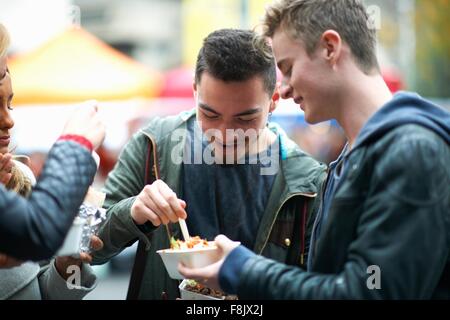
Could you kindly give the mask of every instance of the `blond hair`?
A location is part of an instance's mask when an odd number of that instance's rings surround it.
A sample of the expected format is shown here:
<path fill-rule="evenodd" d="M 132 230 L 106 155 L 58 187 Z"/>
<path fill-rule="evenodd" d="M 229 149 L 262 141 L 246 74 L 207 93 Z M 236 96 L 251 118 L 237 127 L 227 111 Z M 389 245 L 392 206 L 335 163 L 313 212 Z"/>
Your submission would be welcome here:
<path fill-rule="evenodd" d="M 369 16 L 360 0 L 275 0 L 272 4 L 267 7 L 262 23 L 262 37 L 267 37 L 272 38 L 275 32 L 281 28 L 294 40 L 300 40 L 305 47 L 308 54 L 311 56 L 315 50 L 323 33 L 330 29 L 338 32 L 345 43 L 349 46 L 356 61 L 362 71 L 368 74 L 375 70 L 379 71 L 379 67 L 376 55 L 376 31 L 369 24 Z"/>
<path fill-rule="evenodd" d="M 12 176 L 10 180 L 6 186 L 7 189 L 14 191 L 23 196 L 28 196 L 31 191 L 32 184 L 29 178 L 14 164 L 11 171 Z M 4 57 L 6 54 L 10 44 L 10 38 L 9 33 L 3 24 L 0 23 L 0 58 Z"/>
<path fill-rule="evenodd" d="M 21 169 L 15 164 L 14 164 L 11 171 L 12 176 L 10 180 L 6 186 L 6 189 L 13 191 L 24 197 L 28 197 L 31 192 L 32 188 L 32 183 L 31 181 Z"/>
<path fill-rule="evenodd" d="M 10 44 L 10 38 L 9 33 L 3 24 L 0 23 L 0 58 L 4 57 L 6 54 Z"/>

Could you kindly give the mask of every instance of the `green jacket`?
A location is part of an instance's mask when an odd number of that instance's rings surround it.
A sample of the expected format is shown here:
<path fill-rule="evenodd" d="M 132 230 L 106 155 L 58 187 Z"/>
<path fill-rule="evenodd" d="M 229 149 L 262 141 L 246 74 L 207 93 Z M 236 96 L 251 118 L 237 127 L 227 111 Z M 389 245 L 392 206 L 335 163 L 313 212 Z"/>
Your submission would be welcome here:
<path fill-rule="evenodd" d="M 148 251 L 147 262 L 139 297 L 141 299 L 158 299 L 165 298 L 174 299 L 179 296 L 178 282 L 169 278 L 161 259 L 155 251 L 170 247 L 167 229 L 162 227 L 145 231 L 142 227 L 138 228 L 131 217 L 130 210 L 135 198 L 145 186 L 146 159 L 149 154 L 149 146 L 156 149 L 157 164 L 159 176 L 175 193 L 180 194 L 181 186 L 181 159 L 187 131 L 186 126 L 188 120 L 195 116 L 195 110 L 163 119 L 157 117 L 144 129 L 135 135 L 122 152 L 114 170 L 109 176 L 105 185 L 106 199 L 105 206 L 108 210 L 108 218 L 98 234 L 104 242 L 104 249 L 95 253 L 94 264 L 103 264 L 139 239 L 145 243 Z M 275 125 L 270 125 L 270 129 L 280 135 L 280 170 L 276 177 L 256 238 L 254 252 L 287 264 L 304 266 L 309 246 L 309 239 L 316 214 L 318 205 L 316 198 L 326 174 L 326 167 L 304 153 Z M 172 224 L 169 231 L 177 238 L 181 238 L 181 233 L 177 224 Z"/>

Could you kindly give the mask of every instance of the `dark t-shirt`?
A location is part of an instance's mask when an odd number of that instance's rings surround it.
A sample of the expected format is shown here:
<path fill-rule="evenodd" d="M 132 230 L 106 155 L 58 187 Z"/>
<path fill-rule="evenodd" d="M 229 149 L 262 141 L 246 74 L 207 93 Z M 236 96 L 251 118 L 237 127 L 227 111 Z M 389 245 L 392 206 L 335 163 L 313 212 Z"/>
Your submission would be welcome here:
<path fill-rule="evenodd" d="M 186 201 L 188 217 L 186 221 L 191 234 L 200 236 L 212 241 L 218 234 L 223 234 L 235 241 L 239 241 L 248 248 L 253 248 L 262 216 L 269 197 L 276 174 L 268 175 L 261 174 L 261 169 L 268 166 L 266 157 L 270 157 L 272 152 L 280 149 L 272 147 L 256 156 L 245 158 L 245 164 L 208 164 L 203 161 L 197 164 L 194 160 L 194 149 L 197 142 L 197 149 L 200 145 L 203 153 L 208 147 L 208 142 L 202 134 L 195 119 L 191 119 L 188 124 L 189 133 L 185 148 L 191 151 L 190 157 L 185 157 L 183 165 L 182 176 L 183 185 L 181 197 Z M 279 139 L 273 144 L 278 146 Z"/>

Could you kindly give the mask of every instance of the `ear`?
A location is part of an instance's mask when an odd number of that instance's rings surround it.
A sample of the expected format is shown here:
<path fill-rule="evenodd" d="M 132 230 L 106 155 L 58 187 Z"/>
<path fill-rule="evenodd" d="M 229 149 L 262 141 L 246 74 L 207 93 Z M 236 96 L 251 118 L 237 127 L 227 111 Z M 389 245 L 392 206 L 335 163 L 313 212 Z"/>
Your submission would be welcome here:
<path fill-rule="evenodd" d="M 197 85 L 194 79 L 193 84 L 193 95 L 196 100 L 197 94 Z"/>
<path fill-rule="evenodd" d="M 328 30 L 323 33 L 320 41 L 322 49 L 323 57 L 328 61 L 331 66 L 336 66 L 337 62 L 341 56 L 342 52 L 342 40 L 340 36 L 336 31 L 332 30 Z"/>

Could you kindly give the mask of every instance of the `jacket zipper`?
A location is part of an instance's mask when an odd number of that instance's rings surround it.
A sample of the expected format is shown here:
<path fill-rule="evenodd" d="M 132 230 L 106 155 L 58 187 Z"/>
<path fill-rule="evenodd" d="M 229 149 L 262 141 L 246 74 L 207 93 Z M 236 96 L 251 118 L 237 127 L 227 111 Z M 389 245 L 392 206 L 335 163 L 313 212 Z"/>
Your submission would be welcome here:
<path fill-rule="evenodd" d="M 314 235 L 315 238 L 315 234 L 318 222 L 322 215 L 322 201 L 321 201 L 319 206 L 318 213 L 313 224 L 313 226 L 311 234 L 311 239 Z M 323 184 L 322 185 L 320 192 L 320 196 L 323 198 L 327 183 L 328 183 L 329 177 L 330 169 L 328 166 L 326 174 L 326 178 Z M 311 248 L 310 251 L 312 254 L 310 258 L 309 259 L 313 257 L 314 255 L 314 248 Z M 315 244 L 311 243 L 310 242 L 310 246 Z"/>
<path fill-rule="evenodd" d="M 272 222 L 267 236 L 263 245 L 261 249 L 258 254 L 262 254 L 263 251 L 267 244 L 271 233 L 279 213 L 281 209 L 285 204 L 288 201 L 293 198 L 298 196 L 302 196 L 308 198 L 313 198 L 317 197 L 317 193 L 294 193 L 287 197 L 281 204 L 277 210 L 275 217 Z"/>
<path fill-rule="evenodd" d="M 305 250 L 306 242 L 306 225 L 307 207 L 307 202 L 305 201 L 304 203 L 302 217 L 302 244 L 300 260 L 301 265 L 304 265 Z"/>

